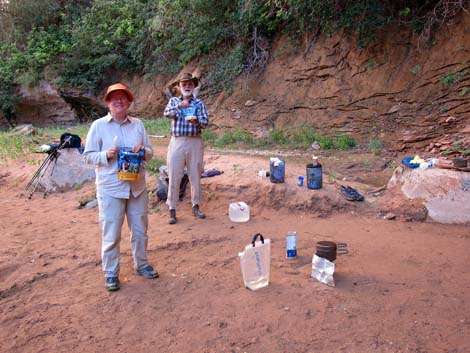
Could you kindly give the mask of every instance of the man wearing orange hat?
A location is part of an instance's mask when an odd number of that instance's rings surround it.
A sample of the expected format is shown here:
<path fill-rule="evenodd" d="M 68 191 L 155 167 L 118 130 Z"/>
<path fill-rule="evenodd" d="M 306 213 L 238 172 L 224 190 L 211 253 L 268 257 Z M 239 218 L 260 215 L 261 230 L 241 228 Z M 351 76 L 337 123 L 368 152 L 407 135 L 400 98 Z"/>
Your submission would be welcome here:
<path fill-rule="evenodd" d="M 192 214 L 196 217 L 201 218 L 205 218 L 205 214 L 199 209 L 200 201 L 200 181 L 203 170 L 203 158 L 204 148 L 201 136 L 202 129 L 208 127 L 208 115 L 204 103 L 193 95 L 195 89 L 198 85 L 199 81 L 197 77 L 193 77 L 191 73 L 185 73 L 180 76 L 176 82 L 181 93 L 181 97 L 172 97 L 165 108 L 164 115 L 171 119 L 171 138 L 168 149 L 167 158 L 169 184 L 167 202 L 170 212 L 169 221 L 170 225 L 176 223 L 176 206 L 179 194 L 179 188 L 186 166 L 191 187 Z"/>
<path fill-rule="evenodd" d="M 131 147 L 133 152 L 143 154 L 143 160 L 150 160 L 153 155 L 153 150 L 143 123 L 139 119 L 128 116 L 128 110 L 135 97 L 125 85 L 118 83 L 108 88 L 104 98 L 109 110 L 109 114 L 93 122 L 87 136 L 84 154 L 86 162 L 96 166 L 96 175 L 97 197 L 99 209 L 99 219 L 102 229 L 102 265 L 105 277 L 105 288 L 111 292 L 120 289 L 119 276 L 120 268 L 119 263 L 121 231 L 125 216 L 131 232 L 131 244 L 135 270 L 137 274 L 147 278 L 155 278 L 159 275 L 148 263 L 147 258 L 148 198 L 145 179 L 145 170 L 138 173 L 137 180 L 131 181 L 118 179 L 118 160 L 119 152 L 122 147 Z"/>

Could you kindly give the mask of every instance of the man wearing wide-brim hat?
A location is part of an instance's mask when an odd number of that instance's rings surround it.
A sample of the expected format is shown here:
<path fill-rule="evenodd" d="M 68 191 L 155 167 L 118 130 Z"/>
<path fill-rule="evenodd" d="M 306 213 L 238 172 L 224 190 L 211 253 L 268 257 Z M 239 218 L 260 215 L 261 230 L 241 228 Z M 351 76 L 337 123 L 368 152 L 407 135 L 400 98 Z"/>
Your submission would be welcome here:
<path fill-rule="evenodd" d="M 176 213 L 176 208 L 179 195 L 179 188 L 186 166 L 191 187 L 192 215 L 199 218 L 205 218 L 205 214 L 200 209 L 201 193 L 200 186 L 201 174 L 203 171 L 203 160 L 204 148 L 201 136 L 202 129 L 208 127 L 208 115 L 204 102 L 194 96 L 194 90 L 199 84 L 198 78 L 189 73 L 184 73 L 175 81 L 180 92 L 179 96 L 170 98 L 163 115 L 171 119 L 171 137 L 168 149 L 167 157 L 167 161 L 169 180 L 169 186 L 167 200 L 167 204 L 169 207 L 169 223 L 173 224 L 177 222 Z"/>

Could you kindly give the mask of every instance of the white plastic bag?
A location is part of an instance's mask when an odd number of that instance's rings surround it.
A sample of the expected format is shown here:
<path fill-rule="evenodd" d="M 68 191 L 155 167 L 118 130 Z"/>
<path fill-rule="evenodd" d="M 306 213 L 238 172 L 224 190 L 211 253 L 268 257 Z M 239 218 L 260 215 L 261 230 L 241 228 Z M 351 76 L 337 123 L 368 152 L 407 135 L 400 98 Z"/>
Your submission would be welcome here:
<path fill-rule="evenodd" d="M 271 244 L 270 239 L 265 239 L 259 232 L 253 236 L 252 242 L 245 247 L 245 251 L 239 253 L 241 269 L 245 287 L 252 290 L 256 290 L 268 286 L 269 282 L 270 268 L 270 254 Z M 259 235 L 261 241 L 256 241 Z"/>
<path fill-rule="evenodd" d="M 335 285 L 333 274 L 334 274 L 335 266 L 334 262 L 332 262 L 324 258 L 320 257 L 315 254 L 312 259 L 312 272 L 311 277 L 321 282 L 334 287 Z"/>

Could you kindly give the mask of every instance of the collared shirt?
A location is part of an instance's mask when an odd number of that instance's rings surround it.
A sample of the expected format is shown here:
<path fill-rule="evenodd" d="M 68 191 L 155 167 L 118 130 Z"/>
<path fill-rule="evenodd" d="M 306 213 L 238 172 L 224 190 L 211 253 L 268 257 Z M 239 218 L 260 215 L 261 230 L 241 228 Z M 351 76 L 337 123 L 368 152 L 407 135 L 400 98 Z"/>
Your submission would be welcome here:
<path fill-rule="evenodd" d="M 153 157 L 153 150 L 143 123 L 138 118 L 128 117 L 121 123 L 116 122 L 110 114 L 94 121 L 91 126 L 86 139 L 84 154 L 86 163 L 95 165 L 97 192 L 118 198 L 123 198 L 128 199 L 131 191 L 134 197 L 138 197 L 146 188 L 144 164 L 141 168 L 138 180 L 134 181 L 124 181 L 118 179 L 118 161 L 116 157 L 108 161 L 106 154 L 107 149 L 112 146 L 125 147 L 133 147 L 137 144 L 142 144 L 145 148 L 145 155 L 144 159 L 148 161 Z"/>
<path fill-rule="evenodd" d="M 164 116 L 171 118 L 171 136 L 201 136 L 201 129 L 208 127 L 208 114 L 204 103 L 199 99 L 192 96 L 189 101 L 191 107 L 195 109 L 198 123 L 194 124 L 186 121 L 184 117 L 184 108 L 178 108 L 177 105 L 183 101 L 183 97 L 172 97 L 169 101 L 165 109 Z"/>

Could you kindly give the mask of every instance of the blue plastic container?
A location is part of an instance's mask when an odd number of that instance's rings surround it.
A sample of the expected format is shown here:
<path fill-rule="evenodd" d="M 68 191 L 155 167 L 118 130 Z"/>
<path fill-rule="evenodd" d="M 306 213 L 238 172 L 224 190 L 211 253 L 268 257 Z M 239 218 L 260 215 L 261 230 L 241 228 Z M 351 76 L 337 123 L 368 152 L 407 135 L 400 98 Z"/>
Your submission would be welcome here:
<path fill-rule="evenodd" d="M 276 157 L 272 157 L 270 160 L 270 181 L 273 183 L 284 183 L 285 179 L 285 161 L 282 159 Z"/>

